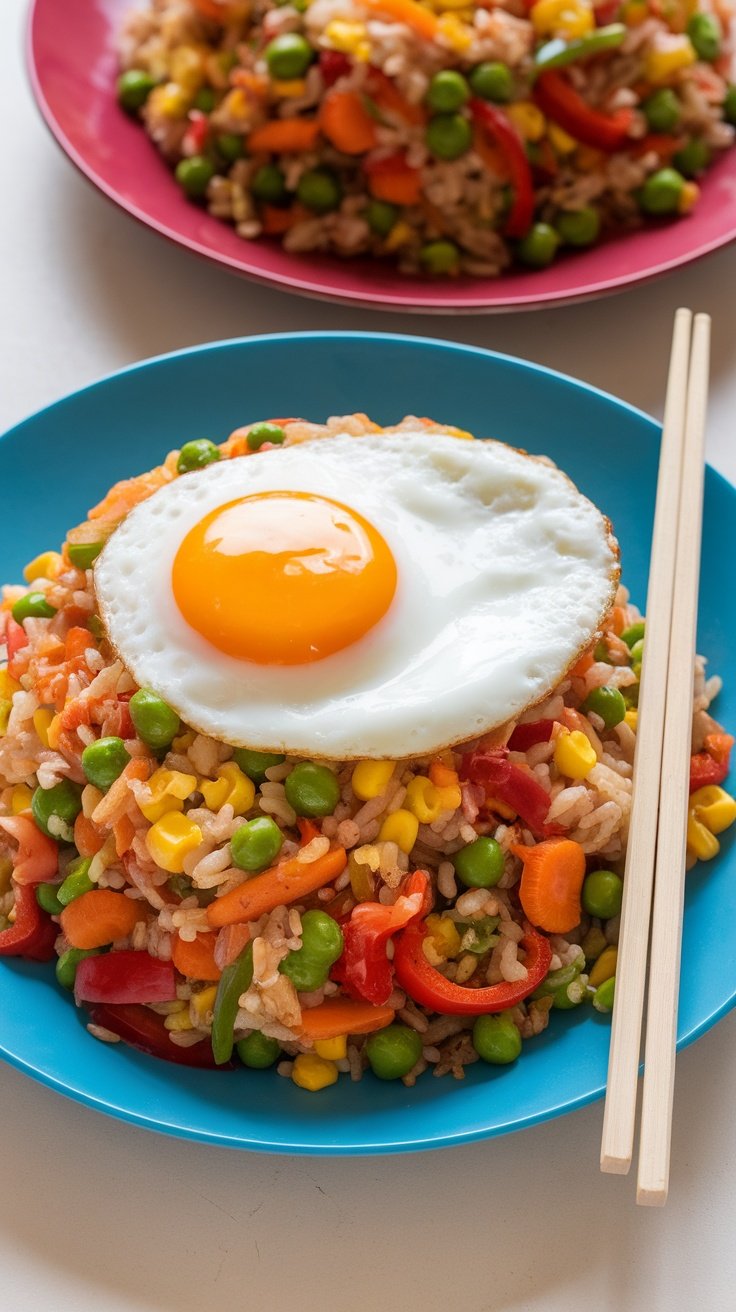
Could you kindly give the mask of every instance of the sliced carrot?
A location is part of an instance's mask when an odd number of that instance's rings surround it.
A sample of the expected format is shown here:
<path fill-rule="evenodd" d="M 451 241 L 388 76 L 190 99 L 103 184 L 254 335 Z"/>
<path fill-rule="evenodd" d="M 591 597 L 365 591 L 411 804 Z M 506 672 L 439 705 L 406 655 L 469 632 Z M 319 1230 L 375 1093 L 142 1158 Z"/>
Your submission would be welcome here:
<path fill-rule="evenodd" d="M 405 158 L 400 154 L 378 161 L 371 161 L 365 170 L 367 174 L 369 191 L 373 197 L 393 204 L 409 206 L 417 203 L 421 194 L 421 173 L 407 164 Z"/>
<path fill-rule="evenodd" d="M 282 207 L 264 204 L 261 210 L 260 219 L 264 235 L 280 235 L 288 231 L 307 216 L 307 210 L 297 203 L 287 207 Z M 233 455 L 238 453 L 231 449 L 228 453 Z M 232 442 L 232 438 L 228 440 Z"/>
<path fill-rule="evenodd" d="M 321 831 L 312 819 L 303 817 L 297 818 L 297 825 L 300 835 L 301 845 L 305 846 L 314 838 L 320 836 Z"/>
<path fill-rule="evenodd" d="M 440 30 L 437 16 L 415 0 L 366 0 L 367 8 L 377 13 L 383 14 L 397 22 L 409 27 L 419 35 L 428 40 L 435 40 Z"/>
<path fill-rule="evenodd" d="M 522 908 L 533 925 L 550 933 L 563 934 L 579 925 L 581 914 L 580 894 L 585 876 L 586 862 L 581 844 L 571 839 L 554 837 L 530 847 L 512 843 L 511 850 L 523 861 L 523 871 L 519 891 Z"/>
<path fill-rule="evenodd" d="M 66 906 L 60 917 L 61 927 L 71 946 L 80 949 L 98 948 L 128 936 L 145 913 L 143 906 L 122 894 L 109 889 L 94 889 L 79 896 Z"/>
<path fill-rule="evenodd" d="M 583 677 L 588 671 L 594 663 L 594 658 L 592 652 L 585 652 L 572 667 L 569 672 L 570 676 L 575 677 Z"/>
<path fill-rule="evenodd" d="M 80 855 L 85 858 L 94 856 L 104 845 L 105 839 L 96 826 L 80 812 L 76 819 L 74 826 L 74 843 Z"/>
<path fill-rule="evenodd" d="M 429 777 L 434 786 L 438 788 L 448 787 L 457 785 L 459 781 L 458 771 L 450 768 L 440 761 L 433 761 L 429 768 Z"/>
<path fill-rule="evenodd" d="M 316 119 L 292 118 L 293 119 L 272 120 L 255 129 L 250 133 L 247 143 L 249 154 L 263 153 L 306 153 L 315 146 L 320 130 L 319 124 Z"/>
<path fill-rule="evenodd" d="M 113 831 L 117 856 L 121 856 L 131 848 L 136 832 L 135 827 L 129 815 L 125 814 L 113 825 Z"/>
<path fill-rule="evenodd" d="M 256 876 L 211 903 L 207 910 L 207 921 L 213 927 L 218 928 L 231 923 L 252 921 L 282 905 L 287 905 L 304 897 L 335 879 L 345 868 L 347 861 L 345 848 L 337 847 L 313 862 L 299 862 L 297 858 L 288 859 Z"/>
<path fill-rule="evenodd" d="M 65 643 L 65 655 L 68 662 L 82 657 L 88 648 L 95 646 L 94 640 L 88 629 L 80 627 L 73 627 L 67 632 Z"/>
<path fill-rule="evenodd" d="M 616 635 L 620 636 L 626 626 L 626 612 L 624 607 L 620 606 L 614 606 L 611 612 L 611 627 Z"/>
<path fill-rule="evenodd" d="M 317 1041 L 337 1037 L 344 1035 L 369 1033 L 384 1028 L 394 1020 L 395 1012 L 390 1006 L 375 1006 L 369 1003 L 339 998 L 331 998 L 315 1007 L 303 1010 L 300 1029 L 301 1036 Z"/>
<path fill-rule="evenodd" d="M 222 973 L 215 961 L 214 954 L 217 937 L 214 933 L 198 933 L 195 941 L 187 942 L 176 936 L 172 944 L 172 956 L 173 964 L 180 973 L 190 979 L 212 982 L 218 981 Z"/>
<path fill-rule="evenodd" d="M 319 123 L 322 133 L 339 152 L 349 155 L 359 155 L 374 149 L 377 143 L 376 125 L 367 110 L 360 96 L 354 91 L 341 91 L 333 89 L 327 93 L 322 104 L 319 115 Z"/>
<path fill-rule="evenodd" d="M 412 125 L 419 125 L 425 122 L 426 113 L 423 107 L 412 103 L 406 99 L 392 80 L 380 69 L 371 67 L 367 73 L 366 83 L 370 97 L 381 110 L 399 117 L 405 122 Z"/>

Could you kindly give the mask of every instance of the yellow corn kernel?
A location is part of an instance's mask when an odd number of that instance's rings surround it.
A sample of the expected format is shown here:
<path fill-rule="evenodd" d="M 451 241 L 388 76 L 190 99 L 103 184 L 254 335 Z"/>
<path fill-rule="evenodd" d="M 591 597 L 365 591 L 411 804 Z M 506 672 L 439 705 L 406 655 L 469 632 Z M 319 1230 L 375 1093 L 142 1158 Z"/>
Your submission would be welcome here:
<path fill-rule="evenodd" d="M 270 85 L 273 93 L 277 96 L 282 98 L 295 97 L 303 94 L 306 86 L 304 79 L 293 79 L 289 80 L 273 80 Z"/>
<path fill-rule="evenodd" d="M 324 33 L 324 37 L 331 48 L 354 56 L 363 63 L 370 57 L 371 47 L 367 35 L 367 29 L 364 23 L 335 19 L 327 24 Z"/>
<path fill-rule="evenodd" d="M 27 785 L 19 784 L 13 790 L 11 797 L 11 809 L 14 815 L 20 814 L 30 809 L 33 794 L 31 789 Z"/>
<path fill-rule="evenodd" d="M 646 57 L 645 68 L 646 79 L 655 84 L 665 82 L 677 72 L 693 64 L 697 57 L 693 45 L 686 35 L 669 34 L 658 38 L 658 45 L 649 51 Z"/>
<path fill-rule="evenodd" d="M 557 739 L 554 752 L 554 761 L 560 773 L 571 779 L 584 779 L 597 762 L 596 752 L 586 735 L 582 731 L 576 730 L 572 732 L 564 730 Z"/>
<path fill-rule="evenodd" d="M 160 116 L 172 119 L 179 119 L 184 118 L 188 110 L 190 102 L 190 97 L 182 87 L 173 82 L 169 82 L 153 88 L 147 103 L 153 118 Z"/>
<path fill-rule="evenodd" d="M 12 700 L 15 693 L 21 691 L 21 684 L 10 676 L 6 668 L 0 671 L 0 697 L 4 700 Z"/>
<path fill-rule="evenodd" d="M 595 23 L 592 9 L 586 6 L 575 6 L 564 10 L 559 19 L 556 30 L 559 35 L 568 40 L 580 38 L 586 35 L 593 30 Z"/>
<path fill-rule="evenodd" d="M 167 813 L 182 812 L 184 801 L 197 789 L 197 780 L 196 776 L 166 769 L 162 767 L 153 774 L 147 784 L 152 794 L 150 802 L 138 802 L 139 808 L 146 819 L 154 823 Z"/>
<path fill-rule="evenodd" d="M 33 722 L 35 730 L 41 742 L 44 747 L 49 747 L 49 731 L 55 718 L 54 713 L 46 708 L 39 708 L 33 714 Z"/>
<path fill-rule="evenodd" d="M 315 1053 L 320 1057 L 326 1060 L 335 1061 L 340 1060 L 345 1058 L 347 1053 L 347 1035 L 343 1035 L 328 1039 L 315 1041 L 314 1048 Z"/>
<path fill-rule="evenodd" d="M 506 107 L 507 116 L 512 120 L 524 140 L 531 142 L 539 142 L 546 133 L 546 119 L 541 110 L 532 101 L 521 101 Z"/>
<path fill-rule="evenodd" d="M 700 187 L 693 181 L 686 181 L 681 192 L 677 207 L 678 213 L 682 215 L 690 213 L 699 200 L 700 194 Z"/>
<path fill-rule="evenodd" d="M 352 892 L 358 902 L 373 901 L 375 896 L 374 878 L 369 865 L 356 859 L 355 851 L 353 849 L 348 856 L 348 868 Z"/>
<path fill-rule="evenodd" d="M 550 123 L 547 130 L 548 136 L 551 144 L 556 153 L 563 156 L 572 153 L 576 148 L 578 144 L 574 138 L 568 134 L 565 130 L 555 123 Z"/>
<path fill-rule="evenodd" d="M 696 815 L 694 809 L 691 809 L 688 816 L 687 829 L 687 845 L 689 852 L 703 862 L 712 859 L 719 853 L 720 845 L 716 837 Z"/>
<path fill-rule="evenodd" d="M 381 795 L 385 792 L 395 768 L 395 761 L 374 761 L 366 760 L 358 763 L 353 771 L 352 778 L 352 787 L 356 797 L 363 801 L 370 800 Z"/>
<path fill-rule="evenodd" d="M 596 961 L 590 971 L 588 977 L 589 983 L 593 988 L 597 988 L 603 983 L 614 976 L 616 972 L 617 956 L 617 948 L 614 944 L 605 948 Z"/>
<path fill-rule="evenodd" d="M 592 6 L 583 0 L 539 0 L 531 9 L 530 16 L 537 35 L 558 35 L 569 39 L 587 34 L 595 26 Z"/>
<path fill-rule="evenodd" d="M 175 1032 L 191 1031 L 194 1027 L 187 1009 L 182 1011 L 167 1015 L 164 1019 L 164 1026 L 168 1031 Z"/>
<path fill-rule="evenodd" d="M 418 819 L 420 823 L 431 824 L 445 811 L 456 809 L 461 804 L 462 796 L 459 786 L 453 784 L 439 789 L 425 776 L 415 776 L 407 787 L 406 806 Z"/>
<path fill-rule="evenodd" d="M 0 736 L 6 734 L 10 715 L 12 708 L 12 702 L 7 699 L 0 699 Z"/>
<path fill-rule="evenodd" d="M 409 243 L 413 237 L 413 231 L 409 224 L 403 220 L 400 220 L 394 224 L 383 244 L 383 249 L 388 252 L 392 252 Z"/>
<path fill-rule="evenodd" d="M 298 1055 L 294 1061 L 291 1078 L 299 1087 L 310 1091 L 318 1091 L 336 1082 L 338 1078 L 338 1069 L 334 1062 L 327 1060 L 316 1054 L 309 1053 Z"/>
<path fill-rule="evenodd" d="M 638 723 L 638 710 L 635 708 L 631 708 L 626 711 L 624 718 L 625 723 L 635 732 L 637 731 Z"/>
<path fill-rule="evenodd" d="M 447 12 L 441 15 L 438 20 L 438 30 L 447 45 L 454 51 L 458 53 L 464 53 L 471 45 L 475 37 L 474 28 L 460 19 L 456 14 Z"/>
<path fill-rule="evenodd" d="M 54 580 L 60 572 L 62 561 L 60 554 L 54 551 L 48 551 L 39 555 L 26 566 L 23 572 L 25 580 L 29 583 L 33 582 L 40 578 Z"/>
<path fill-rule="evenodd" d="M 621 20 L 629 27 L 636 27 L 641 25 L 648 16 L 649 12 L 648 5 L 646 0 L 627 0 L 620 12 Z"/>
<path fill-rule="evenodd" d="M 216 780 L 201 780 L 199 786 L 206 804 L 211 810 L 218 811 L 226 804 L 232 805 L 235 815 L 242 815 L 252 807 L 255 799 L 255 787 L 253 783 L 234 762 L 229 762 L 218 769 Z"/>
<path fill-rule="evenodd" d="M 179 812 L 173 811 L 167 813 L 154 823 L 146 835 L 146 845 L 150 856 L 159 867 L 173 874 L 183 873 L 184 865 L 184 858 L 202 843 L 202 831 L 195 823 Z"/>
<path fill-rule="evenodd" d="M 719 834 L 731 826 L 736 820 L 736 800 L 718 785 L 709 785 L 699 789 L 690 796 L 690 808 L 698 821 L 704 825 L 713 834 Z"/>
<path fill-rule="evenodd" d="M 207 1017 L 213 1010 L 217 992 L 217 985 L 213 985 L 192 994 L 189 1006 L 190 1014 L 195 1024 L 205 1023 Z"/>
<path fill-rule="evenodd" d="M 419 823 L 418 818 L 408 810 L 400 809 L 385 818 L 379 833 L 379 840 L 395 842 L 402 851 L 408 855 L 414 846 L 417 838 Z"/>
<path fill-rule="evenodd" d="M 444 960 L 448 960 L 457 956 L 461 949 L 461 937 L 453 920 L 446 916 L 433 914 L 427 917 L 426 924 L 431 942 L 437 956 Z"/>
<path fill-rule="evenodd" d="M 194 741 L 196 734 L 192 731 L 186 731 L 186 732 L 174 738 L 172 743 L 172 747 L 175 752 L 181 754 L 185 754 Z"/>
<path fill-rule="evenodd" d="M 172 81 L 191 94 L 196 93 L 202 85 L 205 79 L 205 65 L 202 52 L 193 46 L 182 45 L 175 48 L 170 56 L 169 65 L 169 71 Z"/>

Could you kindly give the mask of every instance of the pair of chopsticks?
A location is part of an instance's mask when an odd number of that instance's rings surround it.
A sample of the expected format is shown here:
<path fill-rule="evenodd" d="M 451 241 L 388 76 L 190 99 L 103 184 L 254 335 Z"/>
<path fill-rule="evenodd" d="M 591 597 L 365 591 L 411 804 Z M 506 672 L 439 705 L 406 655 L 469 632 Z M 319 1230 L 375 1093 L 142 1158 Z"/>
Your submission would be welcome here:
<path fill-rule="evenodd" d="M 632 805 L 625 871 L 621 928 L 601 1153 L 601 1170 L 625 1175 L 633 1157 L 639 1061 L 648 954 L 647 1022 L 637 1184 L 637 1203 L 662 1206 L 668 1193 L 685 869 L 693 683 L 702 523 L 705 428 L 709 370 L 710 316 L 679 308 L 675 318 L 660 457 L 646 616 L 646 640 L 641 677 Z"/>

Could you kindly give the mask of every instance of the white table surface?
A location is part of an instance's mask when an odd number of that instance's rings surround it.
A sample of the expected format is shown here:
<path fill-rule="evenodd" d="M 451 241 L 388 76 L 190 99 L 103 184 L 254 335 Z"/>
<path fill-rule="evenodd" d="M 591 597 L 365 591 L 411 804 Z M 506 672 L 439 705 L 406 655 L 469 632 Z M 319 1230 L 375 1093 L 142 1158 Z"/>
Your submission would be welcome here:
<path fill-rule="evenodd" d="M 678 1066 L 670 1201 L 663 1212 L 635 1208 L 633 1179 L 602 1177 L 597 1170 L 602 1105 L 504 1139 L 427 1155 L 350 1161 L 274 1158 L 181 1143 L 121 1124 L 73 1104 L 0 1064 L 0 1102 L 3 1124 L 0 1178 L 0 1306 L 10 1312 L 205 1312 L 219 1308 L 316 1309 L 440 1309 L 466 1303 L 478 1312 L 626 1312 L 630 1309 L 717 1312 L 735 1307 L 736 1017 L 732 1016 L 680 1057 Z M 715 322 L 709 458 L 736 481 L 733 421 L 736 404 L 736 249 L 645 288 L 585 306 L 511 317 L 428 319 L 335 308 L 258 288 L 179 252 L 114 209 L 82 181 L 45 132 L 31 102 L 20 57 L 25 0 L 0 3 L 0 102 L 4 108 L 2 203 L 0 209 L 2 288 L 0 428 L 106 372 L 147 356 L 212 339 L 269 331 L 342 328 L 427 333 L 509 351 L 575 374 L 660 415 L 671 321 L 680 302 L 710 312 Z"/>

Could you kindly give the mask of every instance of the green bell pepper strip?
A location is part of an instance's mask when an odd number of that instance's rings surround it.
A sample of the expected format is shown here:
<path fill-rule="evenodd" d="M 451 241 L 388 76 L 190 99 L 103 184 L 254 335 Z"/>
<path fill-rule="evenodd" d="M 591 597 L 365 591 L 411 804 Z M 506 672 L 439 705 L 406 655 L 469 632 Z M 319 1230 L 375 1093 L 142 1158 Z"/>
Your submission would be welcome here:
<path fill-rule="evenodd" d="M 595 30 L 585 36 L 567 41 L 561 38 L 551 39 L 536 50 L 534 57 L 534 73 L 537 74 L 553 68 L 560 68 L 621 45 L 627 33 L 626 25 L 615 23 Z"/>
<path fill-rule="evenodd" d="M 249 942 L 240 954 L 223 972 L 218 985 L 213 1011 L 212 1036 L 212 1052 L 216 1065 L 223 1065 L 231 1060 L 234 1045 L 234 1028 L 239 1006 L 239 997 L 250 988 L 253 976 L 253 945 Z"/>

